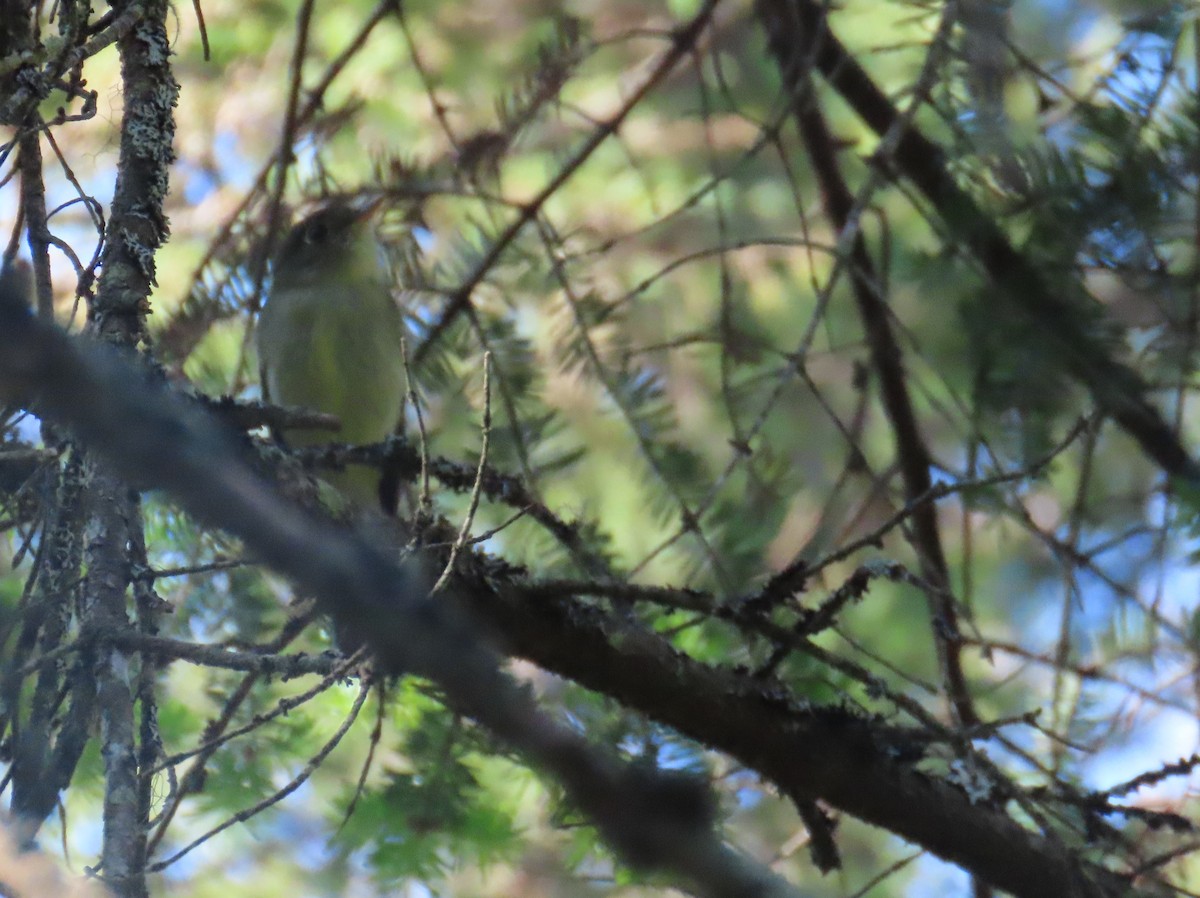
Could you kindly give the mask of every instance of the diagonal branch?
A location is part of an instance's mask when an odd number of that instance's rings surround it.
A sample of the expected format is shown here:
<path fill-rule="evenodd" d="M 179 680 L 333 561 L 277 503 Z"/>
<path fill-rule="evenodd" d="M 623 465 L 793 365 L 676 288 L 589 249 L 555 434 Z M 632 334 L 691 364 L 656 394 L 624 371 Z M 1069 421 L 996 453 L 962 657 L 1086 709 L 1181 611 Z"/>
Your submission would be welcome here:
<path fill-rule="evenodd" d="M 879 384 L 882 402 L 893 431 L 906 503 L 912 503 L 931 491 L 933 458 L 917 420 L 908 385 L 902 354 L 891 323 L 891 313 L 880 293 L 880 282 L 862 234 L 855 224 L 856 201 L 846 182 L 837 159 L 835 143 L 806 74 L 807 66 L 804 73 L 796 72 L 796 87 L 790 96 L 792 111 L 819 187 L 826 213 L 839 235 L 854 227 L 850 251 L 851 286 Z M 948 696 L 959 724 L 968 726 L 978 722 L 961 665 L 961 641 L 948 567 L 939 531 L 936 503 L 926 502 L 915 506 L 912 517 L 913 543 L 921 562 L 923 576 L 929 585 L 929 599 L 933 613 L 933 635 Z M 792 57 L 792 62 L 807 61 L 812 49 Z M 923 100 L 923 91 L 917 90 L 912 109 Z"/>
<path fill-rule="evenodd" d="M 1157 893 L 1132 889 L 1126 877 L 1086 862 L 1054 835 L 1044 836 L 1017 823 L 1003 810 L 1006 785 L 997 783 L 992 797 L 979 800 L 900 759 L 920 752 L 929 735 L 840 708 L 818 708 L 797 699 L 777 683 L 762 682 L 735 670 L 707 666 L 682 654 L 655 633 L 625 629 L 614 639 L 611 618 L 566 594 L 553 599 L 520 583 L 488 584 L 480 578 L 466 590 L 472 610 L 501 634 L 508 651 L 616 700 L 706 746 L 728 754 L 769 780 L 798 804 L 818 800 L 894 833 L 1020 898 L 1135 898 Z"/>
<path fill-rule="evenodd" d="M 685 25 L 675 31 L 672 45 L 662 56 L 642 83 L 637 87 L 614 115 L 599 123 L 588 138 L 535 197 L 521 207 L 518 215 L 500 235 L 454 292 L 415 354 L 414 365 L 420 365 L 433 345 L 469 306 L 475 290 L 526 226 L 537 219 L 545 205 L 608 138 L 616 133 L 628 116 L 656 86 L 660 84 L 692 50 L 712 17 L 719 0 L 707 0 L 699 12 Z"/>
<path fill-rule="evenodd" d="M 540 710 L 529 695 L 499 669 L 499 658 L 478 639 L 454 601 L 429 601 L 422 574 L 392 562 L 390 552 L 329 522 L 305 514 L 280 496 L 248 463 L 240 443 L 208 417 L 134 371 L 126 361 L 37 321 L 0 278 L 0 400 L 34 406 L 42 417 L 71 428 L 76 437 L 133 484 L 167 488 L 192 514 L 237 536 L 265 563 L 295 580 L 337 623 L 366 634 L 383 668 L 428 677 L 442 688 L 452 709 L 476 720 L 561 782 L 571 800 L 595 821 L 603 837 L 632 865 L 671 872 L 698 894 L 715 898 L 782 898 L 800 894 L 777 875 L 725 844 L 713 826 L 710 796 L 693 780 L 622 764 Z"/>
<path fill-rule="evenodd" d="M 796 890 L 726 846 L 713 832 L 704 796 L 689 783 L 622 766 L 546 715 L 497 668 L 497 658 L 481 644 L 450 601 L 425 602 L 421 577 L 363 539 L 301 513 L 250 471 L 234 438 L 163 390 L 138 379 L 121 361 L 71 341 L 0 292 L 0 399 L 34 401 L 43 416 L 64 423 L 127 476 L 167 487 L 193 514 L 241 537 L 250 551 L 309 590 L 335 619 L 368 634 L 385 666 L 428 677 L 442 686 L 451 708 L 477 720 L 561 781 L 574 802 L 593 817 L 605 837 L 629 862 L 671 870 L 705 896 L 795 896 Z M 920 753 L 930 736 L 841 709 L 818 709 L 796 700 L 780 685 L 696 662 L 652 632 L 628 627 L 614 640 L 610 621 L 597 609 L 565 597 L 529 597 L 503 568 L 473 555 L 465 559 L 453 593 L 515 653 L 606 695 L 746 764 L 800 802 L 819 799 L 901 836 L 1023 898 L 1141 896 L 1123 876 L 1087 863 L 1059 839 L 1023 827 L 1003 811 L 1010 787 L 999 781 L 984 801 L 920 771 L 902 758 Z"/>
<path fill-rule="evenodd" d="M 1046 275 L 1014 247 L 1000 228 L 954 180 L 944 151 L 911 123 L 905 123 L 893 103 L 831 31 L 824 5 L 813 0 L 758 0 L 756 8 L 788 91 L 794 96 L 804 92 L 802 77 L 808 60 L 879 137 L 901 128 L 886 162 L 914 184 L 935 208 L 950 232 L 957 234 L 1015 312 L 1050 335 L 1058 345 L 1065 369 L 1089 391 L 1097 405 L 1113 418 L 1166 473 L 1200 485 L 1200 469 L 1169 424 L 1146 398 L 1146 385 L 1136 371 L 1111 356 L 1107 348 L 1088 336 L 1081 322 L 1078 303 L 1054 289 Z"/>

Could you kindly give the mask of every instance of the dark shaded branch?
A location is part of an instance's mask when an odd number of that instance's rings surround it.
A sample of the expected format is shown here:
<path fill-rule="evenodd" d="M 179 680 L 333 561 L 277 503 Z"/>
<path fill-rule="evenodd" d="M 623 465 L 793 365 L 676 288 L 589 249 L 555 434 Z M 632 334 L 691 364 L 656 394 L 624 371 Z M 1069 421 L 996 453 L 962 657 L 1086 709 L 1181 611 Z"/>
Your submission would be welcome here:
<path fill-rule="evenodd" d="M 497 657 L 480 645 L 456 610 L 462 603 L 494 629 L 507 648 L 732 756 L 767 777 L 800 803 L 817 799 L 898 834 L 1018 896 L 1098 898 L 1137 894 L 1120 875 L 1087 864 L 1059 840 L 1027 830 L 1004 813 L 1005 783 L 995 783 L 999 804 L 970 799 L 963 790 L 921 773 L 902 759 L 919 754 L 929 736 L 837 709 L 816 709 L 797 701 L 779 684 L 757 681 L 743 673 L 705 666 L 675 650 L 656 634 L 625 626 L 615 639 L 611 622 L 598 609 L 564 599 L 528 599 L 504 570 L 473 554 L 461 567 L 454 589 L 458 601 L 426 601 L 422 576 L 392 564 L 387 553 L 333 525 L 307 516 L 277 495 L 241 458 L 235 437 L 164 391 L 131 375 L 127 365 L 35 321 L 23 306 L 0 295 L 0 399 L 35 398 L 40 414 L 71 425 L 81 440 L 101 450 L 125 476 L 168 487 L 192 513 L 242 538 L 251 551 L 301 584 L 338 623 L 367 634 L 382 664 L 431 678 L 445 691 L 450 707 L 477 720 L 560 780 L 573 800 L 596 820 L 604 836 L 631 862 L 673 870 L 703 895 L 730 896 L 793 894 L 792 889 L 715 840 L 700 794 L 687 786 L 620 766 L 544 715 L 497 668 Z"/>
<path fill-rule="evenodd" d="M 1003 784 L 998 805 L 989 799 L 973 802 L 963 791 L 913 768 L 903 757 L 919 755 L 925 735 L 842 709 L 816 708 L 795 699 L 778 683 L 756 681 L 738 672 L 706 666 L 683 655 L 654 634 L 625 629 L 614 639 L 612 622 L 596 609 L 566 597 L 548 599 L 538 590 L 529 595 L 520 583 L 509 583 L 488 594 L 479 582 L 468 591 L 474 611 L 501 633 L 508 651 L 604 694 L 705 745 L 727 753 L 770 780 L 799 803 L 820 800 L 919 845 L 1004 890 L 1025 898 L 1110 898 L 1142 895 L 1123 877 L 1087 863 L 1056 838 L 1029 831 L 1003 812 Z"/>
<path fill-rule="evenodd" d="M 594 820 L 604 838 L 632 865 L 670 870 L 699 894 L 721 898 L 796 895 L 788 883 L 724 845 L 713 829 L 706 793 L 695 783 L 626 766 L 592 748 L 576 733 L 543 714 L 528 695 L 499 670 L 499 658 L 477 640 L 453 601 L 426 599 L 425 578 L 411 566 L 402 569 L 390 560 L 391 553 L 328 522 L 308 515 L 281 497 L 251 469 L 234 435 L 135 372 L 111 351 L 69 339 L 57 330 L 37 322 L 16 296 L 0 293 L 0 400 L 35 406 L 40 416 L 63 424 L 132 484 L 166 487 L 193 515 L 238 537 L 264 562 L 295 580 L 340 626 L 369 635 L 371 646 L 383 667 L 428 677 L 442 688 L 452 709 L 476 720 L 561 782 L 571 800 Z"/>
<path fill-rule="evenodd" d="M 86 658 L 78 658 L 64 678 L 64 670 L 56 663 L 40 669 L 25 720 L 20 719 L 22 672 L 14 668 L 4 670 L 3 695 L 14 740 L 12 812 L 18 818 L 21 841 L 28 843 L 55 808 L 59 791 L 68 785 L 86 744 L 93 717 L 95 689 Z M 83 505 L 83 461 L 75 452 L 58 468 L 36 569 L 36 577 L 23 604 L 22 626 L 13 650 L 14 659 L 54 653 L 65 638 L 81 580 Z M 53 728 L 65 680 L 70 688 L 70 705 L 56 739 Z"/>

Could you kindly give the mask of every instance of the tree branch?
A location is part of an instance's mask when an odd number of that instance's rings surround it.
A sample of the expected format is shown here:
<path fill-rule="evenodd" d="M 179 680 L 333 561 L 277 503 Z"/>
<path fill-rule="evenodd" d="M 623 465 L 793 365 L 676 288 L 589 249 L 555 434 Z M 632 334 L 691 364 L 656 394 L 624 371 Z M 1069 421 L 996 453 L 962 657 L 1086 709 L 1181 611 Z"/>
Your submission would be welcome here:
<path fill-rule="evenodd" d="M 700 895 L 722 898 L 799 895 L 789 884 L 724 844 L 713 828 L 707 793 L 692 780 L 629 767 L 590 747 L 576 732 L 543 714 L 528 695 L 499 670 L 499 659 L 477 639 L 453 601 L 427 601 L 424 577 L 410 565 L 402 569 L 390 560 L 391 553 L 328 522 L 309 516 L 282 498 L 251 468 L 234 436 L 132 369 L 124 360 L 35 321 L 18 297 L 0 291 L 0 399 L 36 408 L 37 414 L 65 425 L 130 483 L 167 488 L 192 514 L 241 538 L 263 562 L 294 579 L 340 625 L 365 634 L 384 668 L 426 676 L 443 688 L 451 708 L 476 720 L 561 782 L 570 798 L 595 821 L 602 835 L 629 864 L 672 871 Z"/>
<path fill-rule="evenodd" d="M 1088 335 L 1080 317 L 1079 303 L 1057 292 L 1044 273 L 1014 247 L 1000 228 L 955 181 L 943 151 L 912 123 L 904 122 L 900 113 L 830 29 L 824 5 L 813 0 L 758 0 L 756 8 L 789 94 L 796 96 L 805 90 L 801 78 L 810 59 L 831 86 L 881 138 L 898 128 L 898 134 L 885 160 L 927 196 L 947 227 L 974 256 L 1015 312 L 1052 336 L 1061 350 L 1063 366 L 1090 392 L 1095 402 L 1116 421 L 1166 473 L 1200 485 L 1200 469 L 1174 431 L 1145 397 L 1146 385 L 1136 371 L 1110 356 L 1106 348 Z"/>
<path fill-rule="evenodd" d="M 907 503 L 913 503 L 932 489 L 932 456 L 918 422 L 909 391 L 902 353 L 891 324 L 891 312 L 880 292 L 882 288 L 855 214 L 862 204 L 855 199 L 846 182 L 836 156 L 835 144 L 806 74 L 796 74 L 796 89 L 791 95 L 792 111 L 822 195 L 826 213 L 837 232 L 845 236 L 853 228 L 850 252 L 850 274 L 852 290 L 880 388 L 880 396 L 892 430 Z M 946 692 L 958 723 L 967 727 L 978 722 L 961 664 L 961 637 L 947 562 L 939 531 L 936 503 L 928 502 L 915 505 L 912 516 L 912 542 L 919 558 L 933 617 L 932 635 L 939 657 Z M 917 88 L 911 112 L 924 100 L 924 89 Z M 793 58 L 809 60 L 808 52 Z M 936 66 L 928 65 L 929 72 L 937 72 Z"/>
<path fill-rule="evenodd" d="M 338 622 L 368 635 L 383 665 L 431 678 L 445 691 L 450 707 L 479 721 L 557 778 L 629 863 L 670 869 L 706 896 L 792 895 L 794 890 L 716 840 L 703 808 L 707 800 L 687 784 L 635 772 L 590 749 L 578 735 L 547 718 L 497 668 L 497 660 L 473 635 L 451 601 L 424 601 L 424 579 L 412 567 L 398 568 L 373 544 L 306 515 L 279 497 L 245 462 L 233 437 L 159 387 L 132 376 L 126 364 L 36 322 L 22 305 L 0 294 L 0 399 L 33 398 L 40 415 L 65 423 L 128 477 L 168 488 L 193 514 L 242 538 L 252 552 L 297 581 Z M 926 732 L 892 727 L 842 709 L 814 709 L 793 699 L 783 687 L 695 662 L 654 634 L 627 626 L 616 640 L 599 610 L 567 599 L 527 601 L 507 570 L 473 554 L 464 560 L 452 593 L 497 633 L 509 650 L 578 681 L 745 763 L 799 801 L 819 799 L 928 848 L 1000 888 L 1030 898 L 1136 896 L 1123 877 L 1086 863 L 1058 839 L 1029 831 L 984 799 L 973 801 L 964 790 L 924 774 L 900 759 L 929 742 Z M 998 781 L 992 784 L 1001 800 L 1012 797 Z"/>

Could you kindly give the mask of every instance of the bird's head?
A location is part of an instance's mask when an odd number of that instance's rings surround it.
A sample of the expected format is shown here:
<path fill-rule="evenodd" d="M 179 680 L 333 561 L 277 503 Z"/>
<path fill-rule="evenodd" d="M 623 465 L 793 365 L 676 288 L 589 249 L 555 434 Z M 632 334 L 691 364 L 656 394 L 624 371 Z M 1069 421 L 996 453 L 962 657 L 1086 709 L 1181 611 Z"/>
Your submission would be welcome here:
<path fill-rule="evenodd" d="M 326 204 L 300 221 L 287 232 L 274 265 L 274 279 L 276 286 L 297 288 L 322 285 L 331 279 L 343 284 L 360 279 L 366 274 L 375 276 L 379 269 L 378 249 L 369 222 L 379 205 L 378 201 L 365 205 L 357 205 L 341 199 Z"/>

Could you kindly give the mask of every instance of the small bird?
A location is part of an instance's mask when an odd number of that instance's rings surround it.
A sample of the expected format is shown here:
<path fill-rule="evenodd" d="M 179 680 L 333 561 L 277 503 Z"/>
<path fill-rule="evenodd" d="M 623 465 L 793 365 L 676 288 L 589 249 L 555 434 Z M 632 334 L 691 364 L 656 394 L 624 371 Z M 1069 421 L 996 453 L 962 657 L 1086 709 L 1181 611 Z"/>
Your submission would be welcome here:
<path fill-rule="evenodd" d="M 356 444 L 378 443 L 392 433 L 400 417 L 405 393 L 405 373 L 402 356 L 403 316 L 393 297 L 369 222 L 377 203 L 364 208 L 336 199 L 305 218 L 289 230 L 274 264 L 272 285 L 258 324 L 257 339 L 262 385 L 271 402 L 335 415 L 342 425 L 336 436 L 296 430 L 288 438 L 293 444 L 308 445 L 334 441 Z M 355 504 L 366 509 L 380 506 L 380 472 L 363 466 L 353 466 L 325 478 Z"/>

